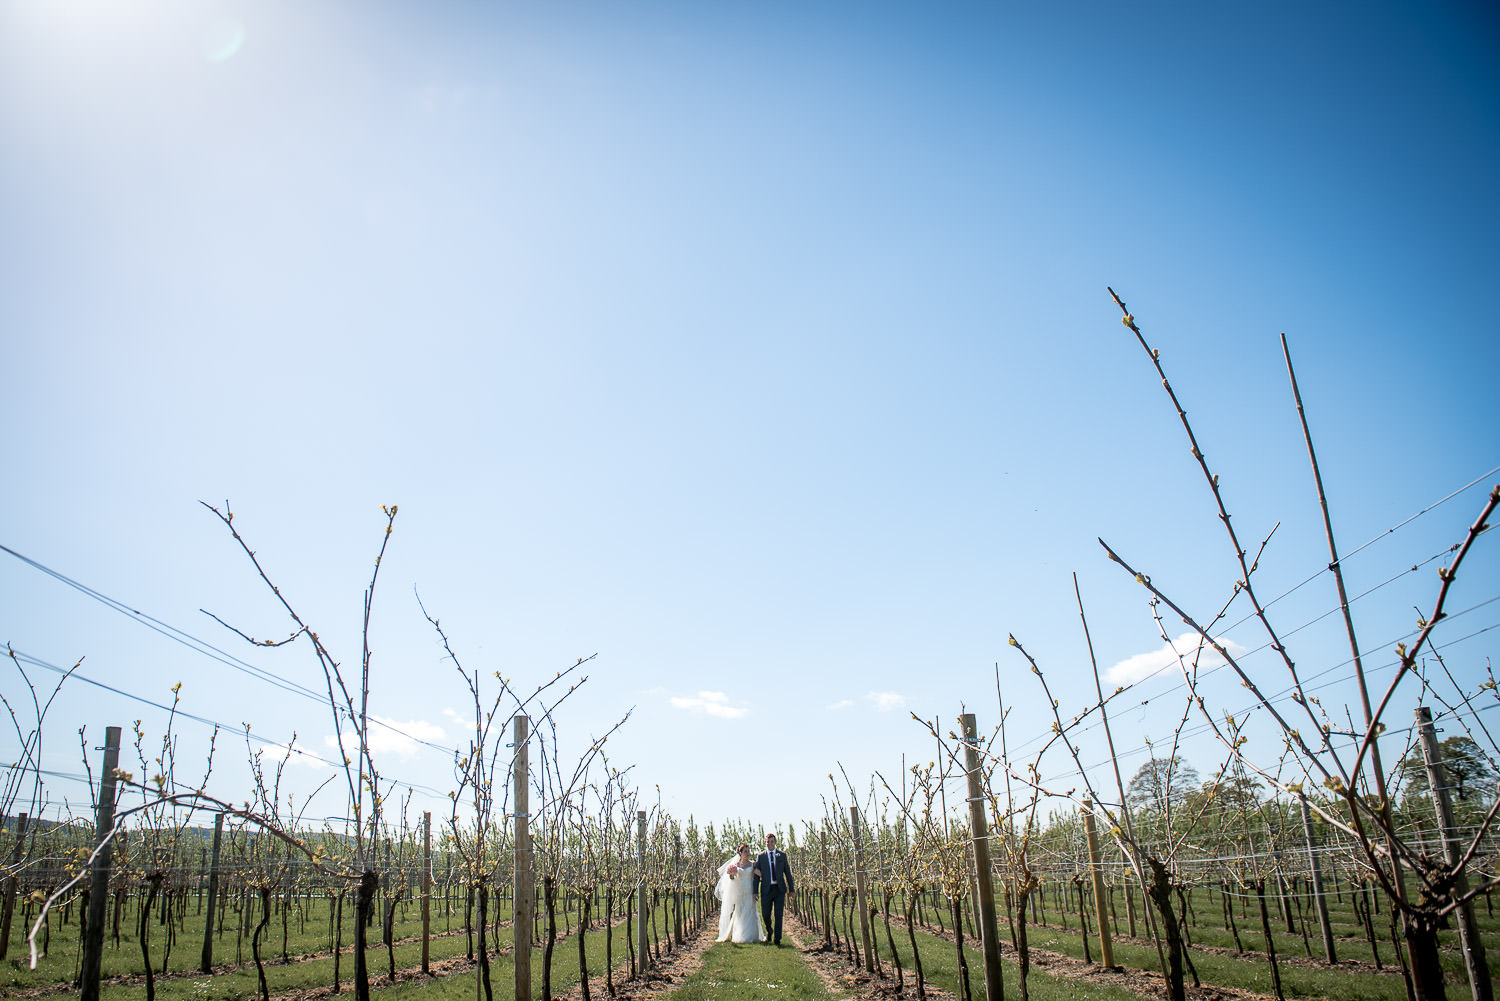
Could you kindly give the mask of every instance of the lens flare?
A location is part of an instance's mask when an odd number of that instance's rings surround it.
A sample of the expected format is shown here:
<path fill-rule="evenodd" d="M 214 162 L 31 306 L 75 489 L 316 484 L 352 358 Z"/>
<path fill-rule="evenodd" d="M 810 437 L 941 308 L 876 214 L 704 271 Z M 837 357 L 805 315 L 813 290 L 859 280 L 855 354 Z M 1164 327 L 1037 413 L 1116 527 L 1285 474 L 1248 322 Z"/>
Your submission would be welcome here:
<path fill-rule="evenodd" d="M 232 18 L 223 18 L 216 21 L 207 28 L 203 35 L 202 50 L 204 56 L 209 62 L 222 63 L 233 57 L 241 48 L 244 42 L 246 33 L 242 23 Z"/>

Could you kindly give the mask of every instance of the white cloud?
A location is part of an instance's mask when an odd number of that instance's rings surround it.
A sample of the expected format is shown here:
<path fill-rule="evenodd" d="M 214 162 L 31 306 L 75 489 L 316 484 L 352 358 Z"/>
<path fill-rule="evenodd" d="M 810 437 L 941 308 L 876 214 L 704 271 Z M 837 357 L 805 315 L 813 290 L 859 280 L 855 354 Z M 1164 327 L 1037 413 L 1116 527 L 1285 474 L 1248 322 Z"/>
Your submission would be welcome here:
<path fill-rule="evenodd" d="M 828 706 L 827 709 L 831 711 L 836 711 L 845 709 L 855 706 L 854 701 L 849 699 L 842 699 Z"/>
<path fill-rule="evenodd" d="M 703 713 L 720 718 L 731 719 L 743 717 L 749 712 L 747 708 L 730 706 L 727 693 L 712 691 L 700 691 L 697 696 L 691 697 L 672 696 L 669 701 L 673 707 L 687 711 Z"/>
<path fill-rule="evenodd" d="M 1130 685 L 1155 675 L 1159 672 L 1177 676 L 1179 672 L 1177 658 L 1172 645 L 1190 667 L 1197 653 L 1200 640 L 1198 633 L 1183 633 L 1170 645 L 1165 643 L 1150 652 L 1135 655 L 1113 665 L 1105 673 L 1106 680 L 1115 685 Z M 1197 663 L 1200 670 L 1221 666 L 1225 662 L 1212 647 L 1205 645 Z M 1233 656 L 1240 657 L 1247 652 L 1243 646 L 1223 637 L 1215 637 L 1216 641 Z"/>
<path fill-rule="evenodd" d="M 871 702 L 877 711 L 886 712 L 904 708 L 906 704 L 906 697 L 894 692 L 877 692 L 873 691 L 866 694 L 865 699 Z"/>
<path fill-rule="evenodd" d="M 401 721 L 373 715 L 368 730 L 368 741 L 371 754 L 378 763 L 382 755 L 393 755 L 402 760 L 411 759 L 423 749 L 418 741 L 441 742 L 446 736 L 441 726 L 422 720 Z M 343 740 L 350 749 L 346 754 L 353 758 L 354 740 L 353 734 L 346 730 Z M 338 742 L 332 734 L 324 737 L 325 746 L 338 753 Z"/>

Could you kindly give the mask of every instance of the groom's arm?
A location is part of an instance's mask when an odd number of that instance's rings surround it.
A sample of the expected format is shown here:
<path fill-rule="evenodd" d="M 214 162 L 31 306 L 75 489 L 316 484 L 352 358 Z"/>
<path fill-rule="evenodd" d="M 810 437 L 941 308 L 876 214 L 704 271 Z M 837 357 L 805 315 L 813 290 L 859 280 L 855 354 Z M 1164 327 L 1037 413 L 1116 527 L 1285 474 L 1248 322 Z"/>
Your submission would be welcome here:
<path fill-rule="evenodd" d="M 793 873 L 787 858 L 783 854 L 783 872 L 786 878 L 787 892 L 788 896 L 794 895 L 794 882 Z"/>
<path fill-rule="evenodd" d="M 753 876 L 752 890 L 754 896 L 758 897 L 762 879 L 760 861 L 758 857 L 752 868 Z"/>

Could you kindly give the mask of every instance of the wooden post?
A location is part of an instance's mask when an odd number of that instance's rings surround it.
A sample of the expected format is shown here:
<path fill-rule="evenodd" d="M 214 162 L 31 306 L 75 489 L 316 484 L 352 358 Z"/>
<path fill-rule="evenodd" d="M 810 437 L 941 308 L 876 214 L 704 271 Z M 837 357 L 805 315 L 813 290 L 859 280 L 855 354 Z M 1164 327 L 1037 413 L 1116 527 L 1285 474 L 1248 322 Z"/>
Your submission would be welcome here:
<path fill-rule="evenodd" d="M 639 969 L 643 975 L 653 965 L 649 947 L 649 898 L 646 877 L 647 812 L 643 810 L 637 810 L 638 883 L 637 896 L 637 951 L 639 958 Z"/>
<path fill-rule="evenodd" d="M 432 873 L 431 832 L 431 811 L 424 811 L 423 829 L 423 861 L 421 879 L 422 959 L 422 970 L 424 974 L 430 974 L 430 916 Z"/>
<path fill-rule="evenodd" d="M 822 908 L 822 919 L 824 939 L 824 951 L 830 951 L 832 947 L 831 928 L 832 922 L 829 883 L 829 870 L 827 858 L 827 826 L 825 822 L 820 831 L 820 877 L 823 883 L 820 893 Z"/>
<path fill-rule="evenodd" d="M 1086 797 L 1081 805 L 1097 916 L 1097 921 L 1102 963 L 1105 968 L 1111 969 L 1115 966 L 1112 949 L 1112 934 L 1102 871 L 1102 861 L 1095 826 L 1092 800 Z"/>
<path fill-rule="evenodd" d="M 1122 779 L 1107 712 L 1107 702 L 1103 696 L 1097 661 L 1093 648 L 1076 573 L 1073 577 L 1076 598 L 1090 659 L 1096 690 L 1097 703 L 1110 755 L 1126 837 L 1121 849 L 1137 878 L 1144 906 L 1144 918 L 1153 938 L 1164 979 L 1171 980 L 1167 959 L 1149 900 L 1145 867 L 1138 855 L 1131 812 Z M 1136 936 L 1136 923 L 1133 891 L 1126 893 L 1127 914 L 1131 938 Z"/>
<path fill-rule="evenodd" d="M 674 835 L 673 890 L 674 922 L 675 935 L 678 946 L 685 944 L 685 932 L 682 915 L 682 899 L 680 889 L 680 881 L 682 842 L 681 835 Z"/>
<path fill-rule="evenodd" d="M 383 893 L 381 920 L 380 928 L 381 944 L 390 944 L 390 940 L 393 936 L 387 929 L 387 919 L 391 917 L 393 905 L 393 901 L 391 893 L 391 872 L 392 866 L 391 857 L 392 847 L 389 832 L 385 839 L 385 855 L 384 864 L 381 870 L 379 884 Z"/>
<path fill-rule="evenodd" d="M 961 729 L 968 783 L 968 796 L 980 920 L 980 934 L 984 958 L 986 1001 L 1003 1001 L 1003 985 L 1001 961 L 1001 947 L 995 911 L 992 867 L 987 822 L 983 771 L 979 753 L 975 714 L 967 713 L 960 716 Z"/>
<path fill-rule="evenodd" d="M 514 878 L 512 910 L 514 989 L 515 1001 L 530 1001 L 532 995 L 533 887 L 529 817 L 529 762 L 528 757 L 529 717 L 518 714 L 513 720 L 514 763 L 512 770 L 514 810 Z"/>
<path fill-rule="evenodd" d="M 1337 963 L 1335 942 L 1333 936 L 1321 871 L 1321 863 L 1309 809 L 1305 798 L 1299 796 L 1300 810 L 1308 854 L 1310 876 L 1326 959 L 1331 964 Z"/>
<path fill-rule="evenodd" d="M 96 853 L 91 874 L 87 934 L 83 947 L 80 1001 L 98 1001 L 100 994 L 100 981 L 112 859 L 116 776 L 120 744 L 121 727 L 107 727 L 100 789 L 96 810 Z"/>
<path fill-rule="evenodd" d="M 200 960 L 200 972 L 207 974 L 212 972 L 213 956 L 213 942 L 219 885 L 220 861 L 224 815 L 220 813 L 216 815 L 208 880 L 207 897 L 207 915 L 205 923 L 204 938 Z"/>
<path fill-rule="evenodd" d="M 0 960 L 7 956 L 11 928 L 18 889 L 18 875 L 23 855 L 29 819 L 28 813 L 23 812 L 18 815 L 16 841 L 11 857 L 11 871 L 0 892 L 3 896 L 3 903 L 0 903 Z"/>
<path fill-rule="evenodd" d="M 864 859 L 861 841 L 860 818 L 858 806 L 850 806 L 851 832 L 853 844 L 856 899 L 860 922 L 861 938 L 864 951 L 865 970 L 873 975 L 875 970 L 870 927 Z"/>
<path fill-rule="evenodd" d="M 1416 721 L 1428 774 L 1430 789 L 1448 863 L 1454 868 L 1453 889 L 1454 896 L 1461 896 L 1469 892 L 1469 885 L 1463 863 L 1463 849 L 1459 841 L 1452 812 L 1446 773 L 1434 730 L 1430 707 L 1422 706 L 1415 709 Z M 1457 915 L 1460 935 L 1473 1001 L 1493 1001 L 1493 988 L 1471 901 L 1460 905 Z"/>

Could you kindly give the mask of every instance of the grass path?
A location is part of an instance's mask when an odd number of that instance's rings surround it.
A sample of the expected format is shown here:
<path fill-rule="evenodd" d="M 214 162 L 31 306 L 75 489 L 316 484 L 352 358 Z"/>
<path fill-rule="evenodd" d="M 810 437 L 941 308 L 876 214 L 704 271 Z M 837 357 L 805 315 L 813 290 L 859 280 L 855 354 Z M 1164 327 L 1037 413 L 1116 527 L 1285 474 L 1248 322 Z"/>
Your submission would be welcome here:
<path fill-rule="evenodd" d="M 793 940 L 779 947 L 763 944 L 736 944 L 728 942 L 713 942 L 703 953 L 697 970 L 664 996 L 672 1001 L 748 1001 L 770 997 L 792 1001 L 831 1001 L 851 996 L 843 991 L 836 991 L 808 962 Z"/>
<path fill-rule="evenodd" d="M 630 996 L 636 1001 L 735 1001 L 772 997 L 809 1001 L 841 1001 L 889 993 L 892 981 L 876 981 L 849 967 L 842 955 L 814 948 L 822 937 L 799 923 L 789 923 L 786 947 L 713 943 L 711 921 L 704 934 L 698 964 L 685 980 Z M 1036 967 L 1029 978 L 1032 1001 L 1139 1001 L 1141 994 L 1117 983 L 1059 975 Z M 959 975 L 953 945 L 919 932 L 929 998 L 933 1001 L 950 1001 L 960 995 Z M 983 961 L 973 950 L 967 950 L 974 997 L 983 997 Z M 898 944 L 905 968 L 906 996 L 915 996 L 910 955 L 904 942 Z M 1015 965 L 1005 964 L 1006 989 L 1019 996 Z M 883 961 L 887 974 L 891 974 L 890 957 L 882 945 Z M 1124 976 L 1103 974 L 1119 981 Z"/>

